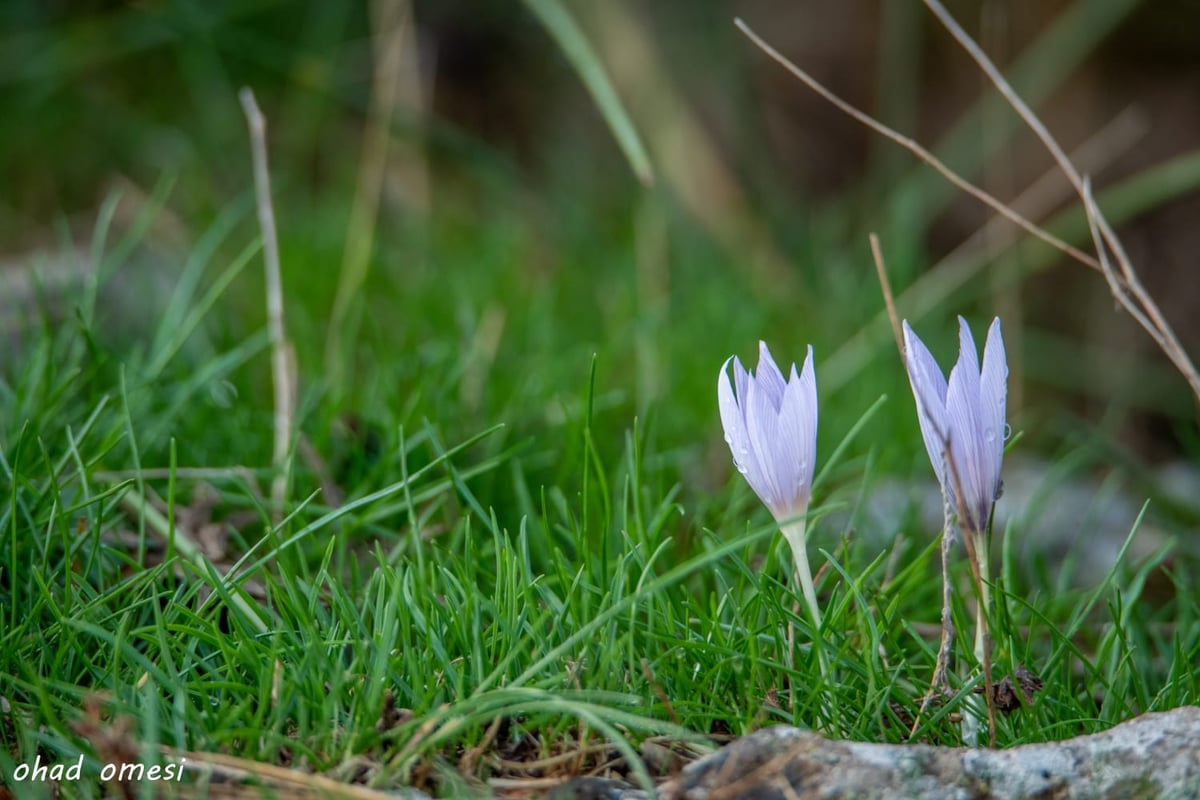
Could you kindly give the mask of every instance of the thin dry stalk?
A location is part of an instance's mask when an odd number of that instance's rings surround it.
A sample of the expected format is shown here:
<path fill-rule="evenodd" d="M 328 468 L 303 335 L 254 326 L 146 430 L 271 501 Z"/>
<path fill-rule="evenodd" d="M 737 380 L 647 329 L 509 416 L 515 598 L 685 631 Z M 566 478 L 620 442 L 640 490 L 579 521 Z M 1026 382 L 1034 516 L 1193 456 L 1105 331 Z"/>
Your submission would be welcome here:
<path fill-rule="evenodd" d="M 249 87 L 241 89 L 239 97 L 248 123 L 251 139 L 258 214 L 263 240 L 268 325 L 272 347 L 272 367 L 274 390 L 274 432 L 273 467 L 276 472 L 271 488 L 271 501 L 276 523 L 282 517 L 287 488 L 287 465 L 294 424 L 295 398 L 297 381 L 294 351 L 286 336 L 279 253 L 274 211 L 271 197 L 266 140 L 266 122 Z"/>
<path fill-rule="evenodd" d="M 833 93 L 768 44 L 741 20 L 736 18 L 735 24 L 755 45 L 813 91 L 855 120 L 879 134 L 897 143 L 931 166 L 958 188 L 985 204 L 1026 231 L 1083 264 L 1104 274 L 1116 301 L 1142 326 L 1186 380 L 1196 399 L 1200 402 L 1200 376 L 1170 326 L 1142 284 L 1121 244 L 1106 219 L 1099 213 L 1096 222 L 1105 246 L 1120 269 L 1120 274 L 1102 259 L 1089 255 L 1051 234 L 984 190 L 964 179 L 916 141 L 883 124 Z M 1042 123 L 1024 103 L 982 51 L 936 0 L 923 1 L 983 70 L 1000 92 L 1047 147 L 1086 205 L 1086 192 L 1082 178 Z"/>
<path fill-rule="evenodd" d="M 954 539 L 954 523 L 953 512 L 947 498 L 943 494 L 944 518 L 941 546 L 942 591 L 943 601 L 941 615 L 941 636 L 933 676 L 928 690 L 923 699 L 910 731 L 910 739 L 914 736 L 935 696 L 948 694 L 949 690 L 948 674 L 950 653 L 954 635 L 951 607 L 950 555 Z M 890 320 L 902 363 L 907 371 L 907 358 L 900 321 L 896 308 L 877 234 L 871 233 L 869 239 L 887 313 Z M 922 402 L 921 396 L 915 394 L 918 403 Z M 927 416 L 922 409 L 922 416 Z"/>
<path fill-rule="evenodd" d="M 835 94 L 772 47 L 740 19 L 735 19 L 735 24 L 755 45 L 818 95 L 861 124 L 900 145 L 931 166 L 959 189 L 979 200 L 1029 233 L 1084 264 L 1097 270 L 1101 269 L 1099 261 L 1050 233 L 1021 215 L 1004 203 L 962 177 L 916 141 L 881 123 Z"/>
<path fill-rule="evenodd" d="M 467 750 L 459 762 L 459 771 L 465 775 L 473 775 L 480 759 L 494 741 L 504 720 L 504 716 L 497 716 L 487 728 L 483 737 L 476 745 Z"/>
<path fill-rule="evenodd" d="M 325 798 L 331 800 L 388 800 L 396 795 L 362 786 L 346 784 L 321 775 L 303 772 L 299 770 L 246 759 L 222 753 L 181 750 L 160 744 L 158 750 L 192 774 L 198 774 L 202 781 L 211 782 L 215 790 L 217 785 L 234 787 L 225 796 L 281 796 L 300 798 Z M 242 795 L 238 790 L 243 787 L 247 790 Z M 244 786 L 252 781 L 257 785 Z"/>
<path fill-rule="evenodd" d="M 990 262 L 978 253 L 986 248 L 1011 245 L 1017 239 L 1017 232 L 1003 217 L 992 217 L 978 230 L 927 270 L 899 295 L 897 304 L 903 304 L 910 311 L 905 315 L 909 320 L 922 316 L 972 279 Z M 1098 170 L 1134 146 L 1148 129 L 1145 118 L 1133 108 L 1122 112 L 1072 152 L 1073 160 Z M 826 361 L 823 368 L 823 386 L 836 388 L 845 385 L 872 353 L 874 331 L 888 314 L 885 309 L 878 316 L 843 343 Z M 1053 166 L 1035 180 L 1012 201 L 1012 207 L 1028 218 L 1042 217 L 1063 202 L 1071 190 L 1060 178 L 1058 166 Z"/>
<path fill-rule="evenodd" d="M 950 607 L 951 589 L 949 574 L 949 552 L 953 542 L 954 522 L 953 515 L 957 511 L 959 521 L 970 520 L 964 502 L 958 467 L 951 453 L 949 431 L 942 429 L 937 432 L 943 448 L 943 474 L 949 478 L 957 507 L 952 508 L 943 485 L 944 513 L 942 552 L 943 594 L 942 623 L 942 636 L 931 686 L 922 702 L 918 715 L 910 731 L 910 738 L 914 735 L 935 694 L 949 685 L 946 677 L 953 634 L 953 625 Z M 980 554 L 975 538 L 980 533 L 965 528 L 963 538 L 980 607 L 977 614 L 977 658 L 982 663 L 989 714 L 989 737 L 991 745 L 995 746 L 995 716 L 990 651 L 990 640 L 987 629 L 988 587 L 984 579 L 986 565 L 981 569 L 980 557 L 987 558 L 987 552 Z M 913 392 L 919 418 L 936 419 L 929 412 L 921 392 Z"/>
<path fill-rule="evenodd" d="M 1073 186 L 1099 234 L 1096 243 L 1099 258 L 1097 266 L 1104 274 L 1114 298 L 1148 333 L 1189 384 L 1196 398 L 1200 401 L 1200 376 L 1172 329 L 1143 285 L 1118 238 L 1101 211 L 1090 198 L 1089 186 L 1043 123 L 1020 97 L 978 45 L 958 24 L 938 0 L 924 0 L 925 5 L 974 61 L 1013 109 L 1041 141 Z M 1119 276 L 1105 255 L 1105 249 L 1109 250 L 1120 271 Z"/>
<path fill-rule="evenodd" d="M 655 678 L 652 668 L 649 662 L 646 658 L 642 658 L 640 664 L 644 677 L 666 710 L 669 719 L 673 724 L 680 725 L 679 721 L 669 697 Z"/>
<path fill-rule="evenodd" d="M 352 308 L 366 278 L 386 172 L 392 120 L 397 102 L 406 52 L 406 31 L 411 23 L 411 3 L 406 0 L 377 0 L 372 6 L 374 13 L 376 63 L 353 204 L 351 210 L 339 281 L 326 339 L 326 361 L 330 374 L 330 381 L 335 391 L 343 384 L 346 372 L 344 360 L 347 354 L 347 342 L 353 340 L 357 324 L 351 317 Z"/>
<path fill-rule="evenodd" d="M 932 678 L 909 733 L 909 739 L 914 737 L 935 696 L 947 696 L 950 692 L 948 674 L 951 649 L 955 633 L 951 606 L 952 596 L 952 586 L 950 578 L 950 554 L 954 541 L 954 514 L 947 497 L 943 495 L 944 518 L 941 543 L 942 599 L 940 640 Z"/>
<path fill-rule="evenodd" d="M 873 231 L 868 236 L 877 273 L 884 299 L 887 313 L 902 362 L 906 359 L 902 330 L 887 272 L 878 237 Z"/>
<path fill-rule="evenodd" d="M 965 528 L 963 537 L 979 606 L 977 613 L 977 657 L 981 660 L 984 674 L 985 694 L 989 719 L 989 746 L 994 748 L 996 744 L 995 703 L 993 687 L 988 624 L 989 590 L 983 576 L 988 569 L 981 559 L 988 559 L 987 551 L 981 552 L 977 546 L 984 533 Z M 949 475 L 953 483 L 960 521 L 971 519 L 966 510 L 958 466 L 952 457 L 948 439 L 946 439 L 944 455 Z"/>

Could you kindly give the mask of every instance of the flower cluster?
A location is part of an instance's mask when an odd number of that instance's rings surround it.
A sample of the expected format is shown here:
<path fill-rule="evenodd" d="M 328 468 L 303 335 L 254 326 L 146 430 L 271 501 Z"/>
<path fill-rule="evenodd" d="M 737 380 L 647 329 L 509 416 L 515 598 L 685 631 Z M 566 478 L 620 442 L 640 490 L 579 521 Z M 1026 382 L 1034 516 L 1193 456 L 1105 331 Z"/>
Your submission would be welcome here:
<path fill-rule="evenodd" d="M 985 530 L 1000 487 L 1000 471 L 1004 445 L 1007 363 L 998 318 L 990 325 L 981 368 L 969 326 L 959 317 L 960 353 L 947 381 L 930 352 L 905 321 L 903 331 L 907 367 L 924 443 L 948 506 L 959 515 L 959 524 L 976 535 Z M 806 598 L 811 592 L 801 521 L 810 503 L 815 459 L 818 408 L 811 345 L 799 374 L 793 363 L 787 381 L 764 343 L 760 342 L 758 368 L 752 375 L 735 356 L 723 364 L 718 381 L 718 403 L 725 436 L 736 466 L 782 527 L 792 547 Z M 815 620 L 819 621 L 814 597 L 809 603 Z"/>

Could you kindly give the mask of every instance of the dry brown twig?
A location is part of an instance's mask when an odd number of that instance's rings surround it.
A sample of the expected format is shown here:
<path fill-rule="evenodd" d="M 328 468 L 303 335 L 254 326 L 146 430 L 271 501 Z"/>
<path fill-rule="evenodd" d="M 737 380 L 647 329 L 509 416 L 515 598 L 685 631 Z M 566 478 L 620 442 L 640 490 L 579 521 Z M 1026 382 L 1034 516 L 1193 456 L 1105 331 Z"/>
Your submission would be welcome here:
<path fill-rule="evenodd" d="M 884 298 L 886 311 L 889 319 L 902 362 L 905 360 L 905 350 L 900 320 L 895 303 L 878 237 L 873 231 L 869 236 L 869 240 L 878 277 Z"/>
<path fill-rule="evenodd" d="M 346 378 L 347 343 L 353 341 L 359 320 L 353 316 L 355 302 L 366 278 L 388 171 L 393 119 L 404 94 L 407 105 L 421 106 L 419 79 L 412 77 L 417 73 L 412 5 L 409 0 L 376 0 L 370 4 L 374 63 L 368 112 L 339 278 L 326 340 L 326 364 L 331 373 L 330 383 L 337 392 Z M 419 175 L 424 175 L 424 161 L 412 159 Z M 420 203 L 424 205 L 425 177 L 420 177 Z"/>
<path fill-rule="evenodd" d="M 978 45 L 958 24 L 938 0 L 924 0 L 925 5 L 975 62 L 1008 103 L 1040 140 L 1073 186 L 1089 216 L 1089 223 L 1093 229 L 1099 269 L 1103 273 L 1115 299 L 1148 333 L 1189 384 L 1196 398 L 1200 401 L 1200 376 L 1170 326 L 1143 285 L 1117 236 L 1091 196 L 1088 180 L 1080 174 L 1047 128 L 1016 92 Z M 1105 252 L 1106 248 L 1120 270 L 1119 276 Z"/>
<path fill-rule="evenodd" d="M 989 747 L 996 748 L 995 700 L 994 696 L 988 623 L 989 595 L 986 538 L 986 530 L 974 530 L 964 526 L 963 537 L 976 595 L 977 608 L 976 619 L 976 657 L 982 665 L 989 726 Z M 957 504 L 958 520 L 971 520 L 966 510 L 960 473 L 951 451 L 949 439 L 945 438 L 944 456 L 948 474 L 953 484 Z M 968 745 L 976 744 L 969 741 Z"/>
<path fill-rule="evenodd" d="M 942 584 L 941 634 L 932 678 L 928 689 L 922 700 L 917 714 L 910 727 L 909 738 L 914 737 L 935 697 L 948 695 L 951 691 L 948 678 L 950 653 L 954 635 L 954 628 L 951 609 L 950 555 L 954 540 L 954 512 L 944 494 L 944 518 L 940 548 Z M 890 321 L 901 361 L 907 371 L 907 355 L 900 322 L 878 237 L 872 232 L 869 237 L 873 257 L 884 300 L 887 315 Z M 990 661 L 985 668 L 985 681 L 990 694 Z M 918 393 L 913 393 L 918 406 L 923 405 L 923 396 Z M 945 440 L 945 459 L 950 459 L 949 441 Z M 968 557 L 974 559 L 974 549 L 968 543 Z M 994 721 L 990 734 L 994 743 Z M 919 409 L 925 415 L 925 409 Z"/>
<path fill-rule="evenodd" d="M 1092 257 L 1048 232 L 984 190 L 961 177 L 922 145 L 889 127 L 839 97 L 768 44 L 739 18 L 734 23 L 755 45 L 818 95 L 864 126 L 902 146 L 943 175 L 947 180 L 1029 233 L 1103 275 L 1115 300 L 1140 324 L 1187 381 L 1196 399 L 1200 402 L 1200 376 L 1169 325 L 1142 284 L 1117 236 L 1094 200 L 1089 180 L 1079 173 L 1040 119 L 1029 109 L 974 40 L 957 23 L 937 0 L 922 1 L 971 57 L 1012 108 L 1043 143 L 1080 198 L 1085 210 L 1097 257 Z M 991 669 L 986 622 L 987 585 L 986 564 L 981 562 L 974 531 L 966 531 L 964 537 L 980 608 L 977 653 L 982 658 L 989 717 L 990 740 L 995 744 L 995 712 L 991 681 Z M 904 358 L 895 308 L 876 237 L 872 234 L 871 244 L 890 320 Z M 921 714 L 927 709 L 940 675 L 944 681 L 946 627 L 943 619 L 943 636 L 934 683 L 922 704 Z M 957 465 L 949 463 L 951 477 L 957 482 Z M 948 531 L 943 531 L 943 557 L 945 561 Z"/>
<path fill-rule="evenodd" d="M 931 266 L 898 295 L 897 303 L 906 307 L 909 319 L 918 318 L 945 300 L 951 293 L 965 285 L 985 268 L 987 261 L 980 253 L 987 247 L 1010 246 L 1018 239 L 1018 232 L 1005 218 L 997 216 L 987 221 L 982 227 Z M 1133 147 L 1148 129 L 1148 123 L 1134 108 L 1127 108 L 1077 147 L 1071 155 L 1075 163 L 1088 164 L 1090 169 L 1098 170 Z M 823 363 L 823 386 L 836 388 L 845 385 L 868 358 L 874 346 L 872 331 L 888 316 L 885 309 L 877 317 L 843 342 Z M 1011 207 L 1028 218 L 1043 216 L 1061 204 L 1073 190 L 1061 180 L 1056 164 L 1038 177 L 1011 202 Z"/>
<path fill-rule="evenodd" d="M 1104 247 L 1098 247 L 1098 257 L 1091 256 L 1048 232 L 984 190 L 959 175 L 918 142 L 885 125 L 835 94 L 771 46 L 739 18 L 734 23 L 755 45 L 818 95 L 861 124 L 905 148 L 937 171 L 953 184 L 1031 234 L 1079 262 L 1103 274 L 1116 301 L 1143 327 L 1188 383 L 1196 399 L 1200 402 L 1200 376 L 1169 325 L 1139 279 L 1117 236 L 1093 200 L 1084 180 L 1044 125 L 1020 98 L 975 42 L 966 34 L 937 0 L 923 0 L 947 30 L 976 62 L 1000 93 L 1044 144 L 1075 189 L 1093 221 Z M 1114 260 L 1119 270 L 1112 268 Z"/>
<path fill-rule="evenodd" d="M 262 231 L 266 287 L 267 316 L 272 346 L 272 363 L 274 394 L 274 433 L 273 466 L 276 471 L 271 488 L 271 500 L 276 522 L 282 518 L 287 486 L 287 462 L 292 438 L 297 380 L 294 349 L 286 336 L 279 252 L 274 213 L 271 197 L 266 142 L 266 122 L 249 87 L 240 90 L 239 97 L 250 131 L 254 168 L 258 217 Z"/>

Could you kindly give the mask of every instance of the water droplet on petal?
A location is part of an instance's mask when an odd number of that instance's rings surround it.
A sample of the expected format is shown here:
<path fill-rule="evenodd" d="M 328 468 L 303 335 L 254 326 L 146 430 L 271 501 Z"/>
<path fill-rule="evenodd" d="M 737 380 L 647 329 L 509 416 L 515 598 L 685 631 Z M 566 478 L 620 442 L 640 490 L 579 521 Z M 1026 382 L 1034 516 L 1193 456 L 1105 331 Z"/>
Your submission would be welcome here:
<path fill-rule="evenodd" d="M 987 428 L 984 433 L 984 438 L 986 442 L 991 443 L 996 440 L 996 431 L 992 428 Z"/>
<path fill-rule="evenodd" d="M 1010 425 L 1006 423 L 1003 430 L 1003 439 L 1008 440 L 1012 435 L 1012 429 Z"/>

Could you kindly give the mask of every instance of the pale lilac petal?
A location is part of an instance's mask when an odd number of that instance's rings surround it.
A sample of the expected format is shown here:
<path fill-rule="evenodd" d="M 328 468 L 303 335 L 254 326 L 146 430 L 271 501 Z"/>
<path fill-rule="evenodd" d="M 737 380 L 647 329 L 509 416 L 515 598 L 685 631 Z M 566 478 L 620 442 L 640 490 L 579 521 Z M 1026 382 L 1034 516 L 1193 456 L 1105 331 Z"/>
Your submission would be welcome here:
<path fill-rule="evenodd" d="M 748 384 L 750 377 L 747 371 L 738 358 L 734 357 L 734 385 L 739 406 L 741 409 L 741 415 L 744 421 L 745 415 L 745 399 L 748 393 Z"/>
<path fill-rule="evenodd" d="M 952 491 L 952 486 L 944 477 L 944 452 L 948 430 L 945 410 L 946 406 L 947 382 L 933 357 L 905 320 L 903 327 L 907 369 L 918 413 L 918 420 L 925 446 L 936 475 L 944 490 Z"/>
<path fill-rule="evenodd" d="M 745 463 L 749 453 L 749 443 L 742 411 L 738 404 L 738 399 L 733 390 L 728 373 L 730 362 L 736 362 L 736 357 L 731 357 L 722 366 L 718 379 L 718 401 L 720 416 L 724 432 L 724 437 L 730 448 L 735 464 L 742 473 L 746 468 Z"/>
<path fill-rule="evenodd" d="M 981 371 L 976 347 L 968 323 L 962 316 L 958 316 L 960 345 L 959 358 L 957 364 L 967 364 L 977 377 Z"/>
<path fill-rule="evenodd" d="M 752 487 L 777 518 L 785 516 L 790 504 L 789 492 L 783 486 L 788 468 L 779 441 L 779 413 L 772 401 L 771 392 L 764 389 L 764 382 L 759 381 L 757 375 L 750 383 L 745 406 L 746 412 L 746 425 L 752 452 L 757 456 L 760 469 L 759 482 L 750 481 Z"/>
<path fill-rule="evenodd" d="M 947 418 L 950 431 L 950 451 L 953 462 L 947 466 L 956 470 L 965 509 L 970 518 L 962 523 L 974 531 L 982 531 L 995 492 L 985 488 L 988 471 L 984 467 L 986 447 L 981 408 L 979 363 L 972 336 L 966 322 L 960 317 L 960 352 L 958 361 L 951 372 L 947 394 Z M 953 473 L 947 473 L 948 481 L 954 486 Z"/>
<path fill-rule="evenodd" d="M 994 500 L 999 488 L 1001 463 L 1003 456 L 1006 422 L 1006 400 L 1008 371 L 999 318 L 995 318 L 990 327 L 985 347 L 981 376 L 981 415 L 985 448 L 982 456 L 984 464 L 984 480 L 983 487 Z"/>
<path fill-rule="evenodd" d="M 724 365 L 718 379 L 718 401 L 721 419 L 726 441 L 729 446 L 735 466 L 745 477 L 755 491 L 759 494 L 759 487 L 763 485 L 762 469 L 757 456 L 752 447 L 746 426 L 745 413 L 745 405 L 749 382 L 747 372 L 736 357 L 731 357 Z M 734 363 L 734 381 L 739 387 L 736 396 L 730 383 L 727 370 L 730 360 Z"/>
<path fill-rule="evenodd" d="M 810 344 L 798 380 L 792 381 L 795 385 L 794 394 L 798 396 L 795 402 L 801 417 L 801 427 L 798 439 L 800 455 L 801 506 L 806 507 L 811 497 L 811 491 L 815 468 L 818 421 L 818 402 L 812 346 Z"/>
<path fill-rule="evenodd" d="M 760 341 L 759 346 L 760 356 L 754 379 L 776 413 L 780 410 L 786 386 L 783 374 L 773 359 L 765 342 Z"/>
<path fill-rule="evenodd" d="M 817 407 L 816 386 L 810 345 L 803 368 L 798 374 L 795 364 L 791 364 L 789 380 L 785 381 L 765 343 L 760 342 L 760 359 L 756 373 L 748 374 L 737 357 L 731 357 L 722 367 L 718 380 L 718 404 L 726 439 L 737 467 L 759 497 L 779 520 L 803 513 L 810 499 L 816 443 Z M 733 366 L 732 382 L 728 373 L 731 361 Z"/>
<path fill-rule="evenodd" d="M 776 445 L 776 463 L 780 466 L 781 488 L 788 493 L 789 515 L 801 513 L 810 501 L 815 455 L 817 424 L 817 411 L 815 377 L 812 365 L 812 349 L 810 345 L 802 372 L 798 376 L 793 363 L 779 418 L 779 435 Z"/>

